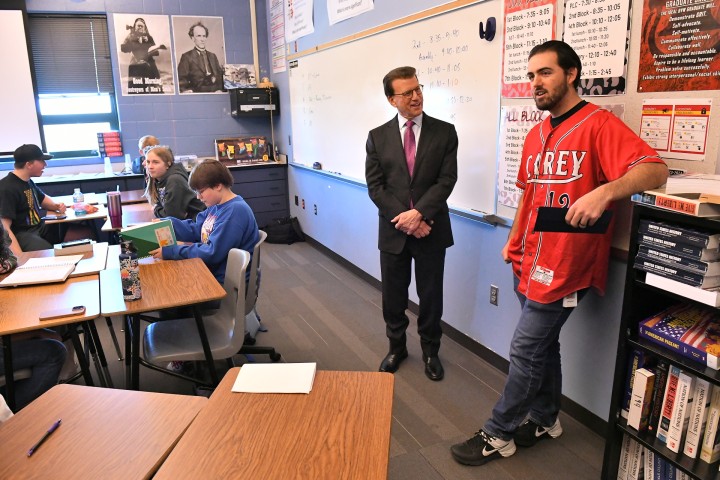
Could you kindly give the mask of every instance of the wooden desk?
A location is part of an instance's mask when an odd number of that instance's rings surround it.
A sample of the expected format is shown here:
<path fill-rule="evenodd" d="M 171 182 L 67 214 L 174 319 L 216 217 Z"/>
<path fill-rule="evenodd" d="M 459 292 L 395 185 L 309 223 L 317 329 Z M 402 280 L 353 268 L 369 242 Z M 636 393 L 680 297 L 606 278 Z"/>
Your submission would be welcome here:
<path fill-rule="evenodd" d="M 151 221 L 155 218 L 152 207 L 146 202 L 122 206 L 122 229 L 132 225 Z M 100 229 L 105 232 L 119 231 L 119 228 L 113 228 L 109 218 L 108 218 Z"/>
<path fill-rule="evenodd" d="M 233 368 L 228 372 L 203 409 L 153 479 L 242 478 L 273 479 L 285 478 L 302 479 L 387 479 L 394 377 L 389 373 L 361 372 L 317 371 L 311 394 L 247 394 L 230 392 L 240 368 Z"/>
<path fill-rule="evenodd" d="M 73 208 L 67 208 L 64 214 L 67 218 L 56 220 L 46 220 L 45 223 L 49 224 L 53 224 L 84 221 L 88 220 L 105 219 L 108 215 L 107 208 L 103 205 L 97 205 L 98 211 L 93 213 L 77 216 Z"/>
<path fill-rule="evenodd" d="M 148 201 L 143 197 L 144 193 L 144 190 L 139 190 L 121 191 L 120 193 L 122 205 L 141 203 L 145 203 Z M 84 202 L 86 203 L 95 205 L 100 204 L 107 205 L 107 196 L 106 192 L 99 192 L 97 193 L 84 193 Z M 62 195 L 60 196 L 53 196 L 54 200 L 59 203 L 64 203 L 67 207 L 71 207 L 74 204 L 73 195 Z"/>
<path fill-rule="evenodd" d="M 96 319 L 100 313 L 99 275 L 88 275 L 69 279 L 61 283 L 46 284 L 16 287 L 0 288 L 0 335 L 3 341 L 4 359 L 8 403 L 11 408 L 15 408 L 11 334 L 70 324 L 73 344 L 78 354 L 78 359 L 87 385 L 94 385 L 76 329 L 75 324 Z M 83 315 L 39 321 L 40 312 L 53 308 L 71 307 L 82 304 L 86 309 Z M 21 255 L 20 261 L 25 261 L 23 257 L 32 255 L 37 252 L 28 252 Z"/>
<path fill-rule="evenodd" d="M 130 347 L 130 353 L 126 352 L 126 362 L 131 362 L 127 387 L 138 390 L 139 386 L 139 361 L 140 357 L 139 332 L 139 315 L 143 313 L 176 307 L 192 305 L 196 306 L 204 302 L 221 299 L 227 294 L 200 258 L 180 260 L 157 260 L 149 259 L 141 260 L 140 271 L 140 279 L 142 290 L 142 299 L 127 302 L 123 299 L 119 269 L 108 269 L 100 272 L 102 316 L 131 315 L 131 326 L 126 331 L 126 347 Z M 214 371 L 212 357 L 199 308 L 194 309 L 199 332 L 214 384 L 218 382 Z M 109 250 L 108 266 L 116 259 L 119 252 L 119 246 L 112 246 Z M 128 345 L 127 332 L 132 332 L 132 344 Z"/>
<path fill-rule="evenodd" d="M 65 384 L 54 387 L 0 426 L 0 443 L 2 450 L 0 457 L 0 478 L 9 479 L 45 478 L 62 479 L 144 479 L 152 476 L 201 409 L 208 403 L 206 398 L 187 396 L 97 388 Z M 62 418 L 62 424 L 30 458 L 26 453 L 42 436 L 52 423 Z"/>

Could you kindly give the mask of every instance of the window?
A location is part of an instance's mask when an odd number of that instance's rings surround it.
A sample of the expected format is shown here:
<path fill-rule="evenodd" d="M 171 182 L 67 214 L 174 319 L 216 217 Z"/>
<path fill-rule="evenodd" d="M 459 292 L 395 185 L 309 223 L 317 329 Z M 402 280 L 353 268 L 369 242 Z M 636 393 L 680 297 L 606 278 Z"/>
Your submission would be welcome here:
<path fill-rule="evenodd" d="M 106 16 L 100 15 L 89 15 L 79 16 L 30 14 L 29 19 L 30 40 L 37 87 L 41 123 L 47 151 L 60 158 L 97 155 L 97 132 L 119 129 L 112 73 Z"/>

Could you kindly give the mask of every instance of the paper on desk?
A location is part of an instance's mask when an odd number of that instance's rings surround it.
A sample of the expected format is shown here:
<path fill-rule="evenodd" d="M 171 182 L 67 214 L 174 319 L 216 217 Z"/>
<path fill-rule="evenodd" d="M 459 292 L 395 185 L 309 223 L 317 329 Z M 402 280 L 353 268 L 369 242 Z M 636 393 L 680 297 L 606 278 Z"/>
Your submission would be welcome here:
<path fill-rule="evenodd" d="M 316 369 L 316 363 L 307 363 L 245 364 L 241 368 L 237 378 L 232 388 L 232 392 L 257 393 L 311 393 Z"/>

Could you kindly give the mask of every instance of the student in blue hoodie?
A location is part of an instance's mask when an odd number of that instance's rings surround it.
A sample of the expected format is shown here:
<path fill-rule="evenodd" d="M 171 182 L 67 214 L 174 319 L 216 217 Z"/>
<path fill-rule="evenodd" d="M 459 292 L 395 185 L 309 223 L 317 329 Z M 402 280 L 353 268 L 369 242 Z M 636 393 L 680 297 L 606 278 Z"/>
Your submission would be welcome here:
<path fill-rule="evenodd" d="M 154 215 L 159 218 L 172 217 L 183 219 L 195 219 L 198 213 L 204 210 L 205 206 L 201 200 L 197 198 L 188 184 L 188 175 L 183 165 L 175 162 L 173 152 L 166 146 L 153 146 L 146 150 L 145 166 L 148 177 L 148 181 L 145 192 L 145 196 L 153 207 Z"/>
<path fill-rule="evenodd" d="M 189 186 L 208 209 L 198 214 L 195 220 L 170 217 L 177 239 L 181 244 L 163 247 L 150 252 L 154 258 L 167 259 L 201 258 L 206 264 L 221 285 L 224 281 L 228 253 L 231 248 L 239 248 L 252 253 L 259 238 L 258 228 L 253 212 L 242 197 L 232 192 L 231 188 L 234 182 L 232 175 L 226 166 L 216 160 L 207 160 L 194 167 L 189 178 Z"/>

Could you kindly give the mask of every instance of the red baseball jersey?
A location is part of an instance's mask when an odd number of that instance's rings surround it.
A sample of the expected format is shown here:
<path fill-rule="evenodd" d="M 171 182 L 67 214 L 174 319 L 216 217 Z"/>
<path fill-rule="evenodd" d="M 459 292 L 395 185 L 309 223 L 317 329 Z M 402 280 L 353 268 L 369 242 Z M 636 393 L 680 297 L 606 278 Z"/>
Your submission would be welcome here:
<path fill-rule="evenodd" d="M 620 178 L 631 168 L 641 163 L 662 162 L 657 153 L 613 114 L 589 103 L 553 129 L 549 117 L 532 129 L 526 138 L 516 185 L 524 191 L 522 212 L 516 233 L 509 245 L 509 254 L 515 275 L 519 278 L 519 292 L 534 301 L 545 304 L 555 302 L 574 292 L 592 286 L 604 295 L 612 233 L 612 227 L 604 234 L 533 232 L 539 206 L 547 206 L 568 208 L 579 198 L 601 185 Z"/>

